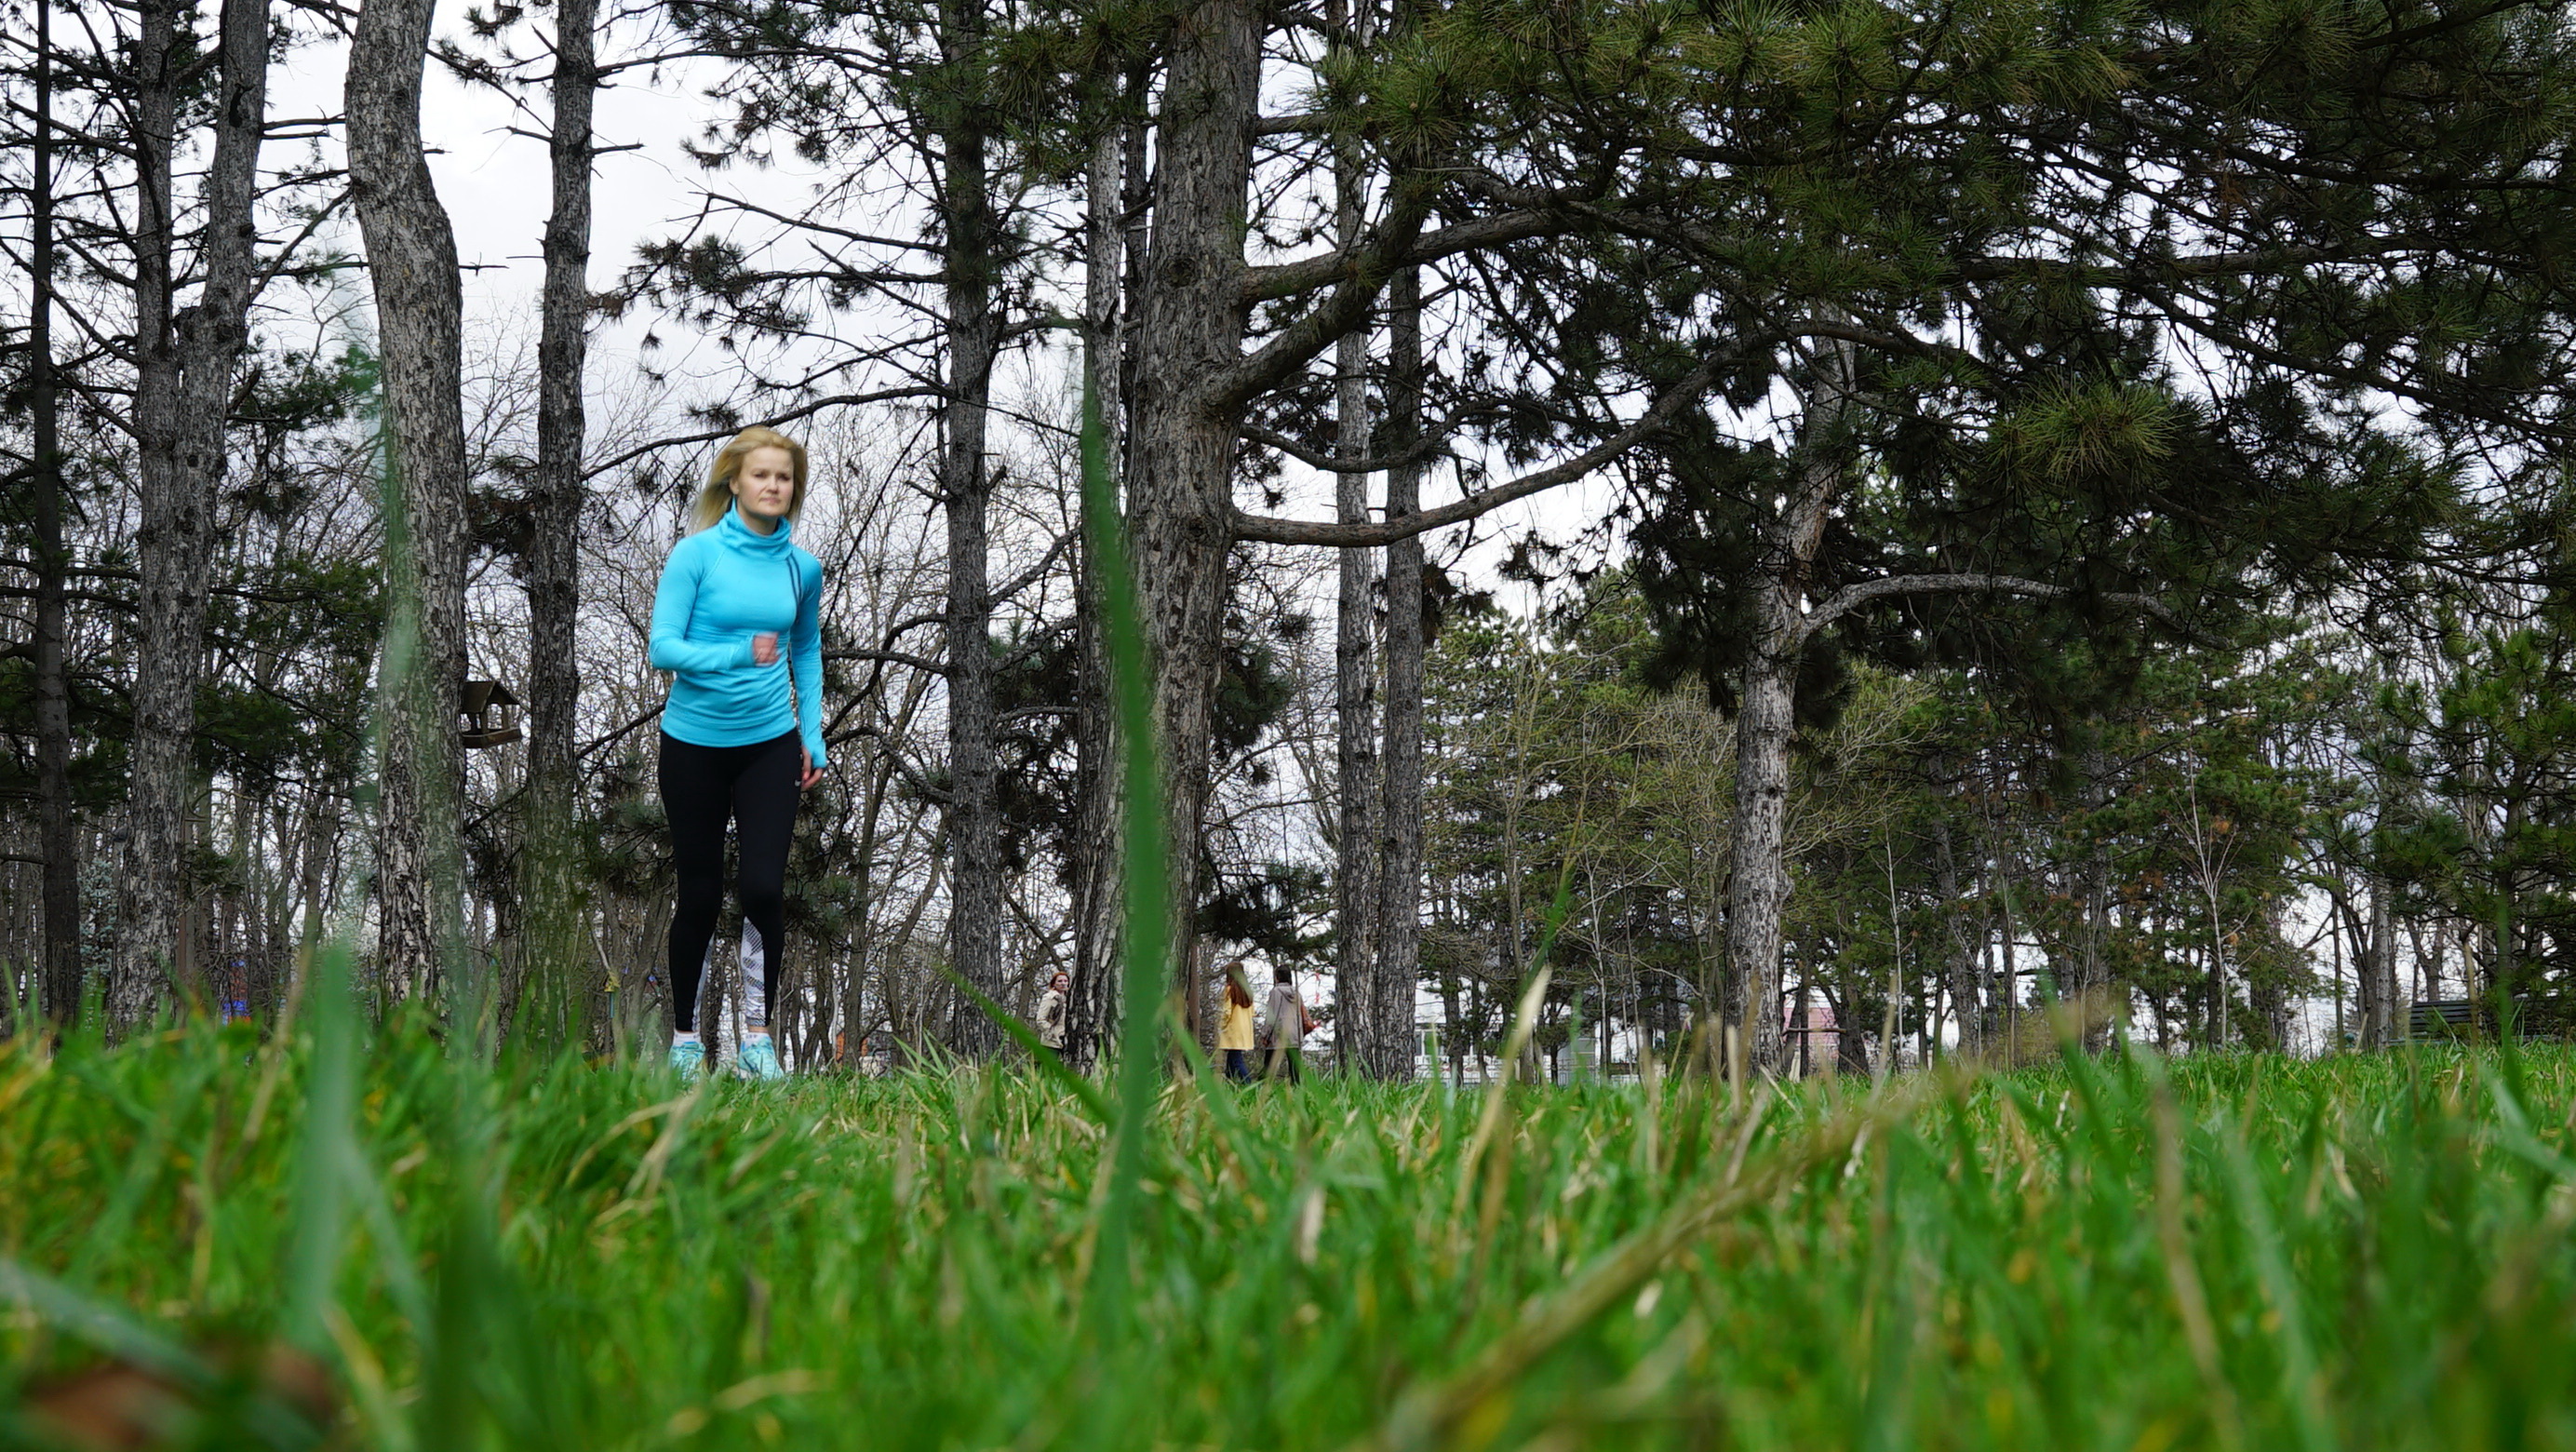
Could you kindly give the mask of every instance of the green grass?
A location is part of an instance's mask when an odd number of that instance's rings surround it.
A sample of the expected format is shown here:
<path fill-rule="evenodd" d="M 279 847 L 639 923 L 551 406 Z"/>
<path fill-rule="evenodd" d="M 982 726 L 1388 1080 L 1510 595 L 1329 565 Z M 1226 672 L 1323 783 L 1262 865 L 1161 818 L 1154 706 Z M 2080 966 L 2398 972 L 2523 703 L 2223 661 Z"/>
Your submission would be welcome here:
<path fill-rule="evenodd" d="M 0 1047 L 0 1256 L 0 1397 L 100 1359 L 102 1342 L 143 1360 L 218 1338 L 317 1341 L 344 1391 L 340 1444 L 397 1448 L 1646 1446 L 1787 1448 L 2576 1447 L 2575 1058 L 2536 1052 L 2516 1064 L 2448 1054 L 2299 1063 L 2249 1057 L 2171 1065 L 2099 1060 L 1953 1086 L 1899 1082 L 1882 1097 L 1799 1091 L 1740 1109 L 1693 1086 L 1518 1090 L 1482 1140 L 1478 1096 L 1327 1082 L 1289 1093 L 1177 1082 L 1153 1103 L 1118 1285 L 1092 1284 L 1110 1172 L 1096 1101 L 1020 1071 L 678 1090 L 655 1075 L 554 1064 L 460 1062 L 401 1029 L 359 1046 L 342 1127 L 308 1033 L 284 1048 L 237 1029 L 196 1028 L 113 1051 L 77 1042 L 52 1062 Z"/>

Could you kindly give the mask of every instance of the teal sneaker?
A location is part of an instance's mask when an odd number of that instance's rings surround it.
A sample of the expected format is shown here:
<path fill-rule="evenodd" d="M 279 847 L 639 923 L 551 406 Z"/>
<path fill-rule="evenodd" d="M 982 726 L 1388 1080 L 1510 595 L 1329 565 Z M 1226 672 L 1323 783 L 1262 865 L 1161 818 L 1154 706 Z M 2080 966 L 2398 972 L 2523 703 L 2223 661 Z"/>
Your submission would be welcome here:
<path fill-rule="evenodd" d="M 736 1057 L 736 1072 L 748 1079 L 765 1081 L 782 1080 L 786 1075 L 771 1038 L 765 1034 L 745 1034 Z"/>
<path fill-rule="evenodd" d="M 703 1071 L 705 1052 L 703 1044 L 693 1039 L 673 1043 L 670 1048 L 668 1062 L 670 1068 L 684 1084 L 694 1083 Z"/>

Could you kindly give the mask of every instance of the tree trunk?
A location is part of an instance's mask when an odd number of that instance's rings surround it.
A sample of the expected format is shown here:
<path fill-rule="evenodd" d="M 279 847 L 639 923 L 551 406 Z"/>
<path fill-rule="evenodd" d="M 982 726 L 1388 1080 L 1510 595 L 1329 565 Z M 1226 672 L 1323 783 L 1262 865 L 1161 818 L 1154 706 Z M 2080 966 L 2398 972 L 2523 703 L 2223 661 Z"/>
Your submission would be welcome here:
<path fill-rule="evenodd" d="M 1426 632 L 1424 620 L 1424 547 L 1418 533 L 1388 545 L 1386 565 L 1384 806 L 1380 814 L 1382 891 L 1370 1066 L 1376 1077 L 1410 1078 L 1414 990 L 1420 974 L 1423 753 Z M 1424 378 L 1419 270 L 1408 267 L 1395 273 L 1388 290 L 1388 446 L 1407 452 L 1418 439 Z M 1386 514 L 1391 521 L 1419 513 L 1422 466 L 1408 460 L 1388 470 Z M 1511 932 L 1520 932 L 1516 913 Z"/>
<path fill-rule="evenodd" d="M 140 576 L 129 831 L 124 863 L 125 925 L 109 1002 L 118 1023 L 138 1022 L 152 1014 L 189 901 L 190 822 L 198 792 L 194 742 L 194 698 L 202 661 L 215 493 L 224 472 L 224 427 L 237 360 L 246 343 L 256 232 L 252 206 L 263 124 L 268 32 L 266 6 L 257 0 L 231 0 L 223 9 L 213 158 L 206 182 L 202 293 L 195 307 L 173 314 L 176 235 L 172 172 L 187 23 L 182 12 L 155 4 L 141 10 L 143 74 L 138 80 L 137 426 L 140 488 L 137 552 Z"/>
<path fill-rule="evenodd" d="M 1836 1056 L 1832 1066 L 1834 1072 L 1866 1080 L 1874 1075 L 1867 1038 L 1846 1011 L 1849 1002 L 1837 1002 L 1829 992 L 1825 999 L 1836 1017 Z M 1879 1045 L 1879 1051 L 1894 1072 L 1896 1045 L 1891 1041 Z"/>
<path fill-rule="evenodd" d="M 2107 757 L 2096 740 L 2088 743 L 2082 755 L 2084 801 L 2089 837 L 2080 873 L 2085 927 L 2072 997 L 2083 1005 L 2084 1039 L 2087 1048 L 2098 1050 L 2109 1038 L 2108 1014 L 2098 1023 L 2093 1017 L 2095 1000 L 2109 1006 L 2123 997 L 2112 991 L 2106 947 L 2110 929 L 2110 866 L 2108 846 L 2100 835 L 2099 816 L 2110 798 Z"/>
<path fill-rule="evenodd" d="M 161 892 L 136 891 L 120 940 L 120 966 L 109 986 L 107 1009 L 118 1024 L 140 1021 L 152 1012 L 162 989 L 183 971 L 189 889 L 184 868 L 191 855 L 195 772 L 189 732 L 192 700 L 180 704 L 180 719 L 168 720 L 168 677 L 193 675 L 193 666 L 174 666 L 166 657 L 179 653 L 167 633 L 179 623 L 174 587 L 199 561 L 204 545 L 204 500 L 185 498 L 177 464 L 181 375 L 172 329 L 177 245 L 174 188 L 182 13 L 171 0 L 152 0 L 138 7 L 135 89 L 134 419 L 140 503 L 136 545 L 142 574 L 133 776 L 126 871 L 139 889 L 147 878 L 160 879 Z"/>
<path fill-rule="evenodd" d="M 67 559 L 64 537 L 64 488 L 59 440 L 59 400 L 50 338 L 55 276 L 50 6 L 36 6 L 35 135 L 31 158 L 31 316 L 29 332 L 33 515 L 37 577 L 33 642 L 36 695 L 42 938 L 41 990 L 44 1012 L 59 1026 L 70 1026 L 78 1014 L 82 990 L 79 929 L 78 854 L 73 822 L 69 768 L 71 751 L 66 645 Z"/>
<path fill-rule="evenodd" d="M 884 810 L 893 773 L 891 761 L 870 776 L 856 851 L 851 904 L 853 926 L 843 984 L 839 1018 L 842 1036 L 832 1057 L 843 1070 L 855 1070 L 867 1030 L 864 998 L 866 969 L 875 955 L 873 920 L 876 904 L 876 857 Z"/>
<path fill-rule="evenodd" d="M 194 796 L 194 696 L 203 661 L 215 506 L 227 465 L 225 430 L 240 360 L 249 342 L 248 314 L 256 289 L 256 184 L 263 130 L 271 26 L 267 0 L 225 0 L 220 18 L 220 68 L 213 119 L 215 142 L 205 186 L 205 239 L 201 254 L 202 288 L 196 304 L 173 318 L 181 382 L 167 549 L 186 541 L 188 559 L 168 561 L 159 584 L 145 561 L 137 682 L 137 745 L 157 734 L 164 765 L 178 768 L 161 782 Z M 157 689 L 144 687 L 144 663 L 163 656 Z M 159 597 L 166 591 L 166 617 Z"/>
<path fill-rule="evenodd" d="M 1738 712 L 1736 809 L 1731 829 L 1733 870 L 1728 900 L 1727 961 L 1738 992 L 1731 1016 L 1741 1026 L 1751 1067 L 1776 1071 L 1781 1038 L 1778 974 L 1782 948 L 1781 921 L 1788 886 L 1783 858 L 1789 755 L 1794 733 L 1795 615 L 1789 616 L 1787 632 L 1778 616 L 1779 579 L 1775 574 L 1757 607 L 1759 623 L 1754 651 L 1741 676 Z"/>
<path fill-rule="evenodd" d="M 1126 517 L 1145 622 L 1166 831 L 1171 963 L 1159 966 L 1165 983 L 1173 983 L 1194 939 L 1201 822 L 1207 790 L 1231 530 L 1231 483 L 1242 404 L 1211 395 L 1211 382 L 1236 372 L 1246 317 L 1242 254 L 1265 8 L 1248 0 L 1201 0 L 1177 16 L 1160 123 L 1154 223 L 1135 340 L 1142 363 L 1135 380 Z"/>
<path fill-rule="evenodd" d="M 461 294 L 453 232 L 436 192 L 420 138 L 420 99 L 433 7 L 431 0 L 363 0 L 349 53 L 345 103 L 352 188 L 376 301 L 386 450 L 385 535 L 390 606 L 380 683 L 378 841 L 381 970 L 394 993 L 427 992 L 461 941 L 457 700 L 463 672 L 463 595 L 468 540 L 461 394 Z M 480 974 L 457 984 L 459 1009 L 478 1016 L 483 1009 Z"/>
<path fill-rule="evenodd" d="M 1731 830 L 1732 881 L 1728 898 L 1727 958 L 1738 991 L 1733 1013 L 1743 1027 L 1748 1066 L 1777 1073 L 1782 1037 L 1778 976 L 1782 948 L 1781 919 L 1789 887 L 1784 857 L 1790 749 L 1794 738 L 1795 683 L 1807 636 L 1804 611 L 1811 575 L 1844 474 L 1840 437 L 1849 400 L 1851 362 L 1847 345 L 1833 344 L 1820 353 L 1809 388 L 1794 493 L 1770 527 L 1754 608 L 1754 634 L 1740 680 L 1735 813 Z"/>
<path fill-rule="evenodd" d="M 591 241 L 596 0 L 558 0 L 550 140 L 552 210 L 544 232 L 538 391 L 538 456 L 530 502 L 530 537 L 524 563 L 530 630 L 524 687 L 530 721 L 520 864 L 520 952 L 525 998 L 519 1029 L 542 1045 L 581 1047 L 588 1039 L 590 952 L 579 870 L 579 765 L 575 742 L 579 697 L 580 524 L 584 495 L 586 329 L 590 311 L 587 275 Z"/>
<path fill-rule="evenodd" d="M 1266 7 L 1247 0 L 1198 0 L 1174 20 L 1158 133 L 1151 253 L 1138 290 L 1126 519 L 1145 619 L 1168 851 L 1169 923 L 1175 953 L 1186 950 L 1195 936 L 1201 821 L 1209 788 L 1210 740 L 1220 663 L 1227 566 L 1235 524 L 1231 484 L 1239 430 L 1250 403 L 1299 371 L 1362 318 L 1429 213 L 1427 185 L 1400 186 L 1368 250 L 1327 294 L 1249 357 L 1242 350 L 1248 311 L 1245 239 Z"/>
<path fill-rule="evenodd" d="M 2225 1047 L 2228 1014 L 2226 966 L 2222 930 L 2214 894 L 2203 881 L 2203 894 L 2210 934 L 2209 943 L 2208 993 L 2206 1003 L 2207 1048 L 2214 1052 Z"/>
<path fill-rule="evenodd" d="M 1074 965 L 1066 1014 L 1065 1061 L 1080 1071 L 1089 1071 L 1119 1013 L 1117 961 L 1121 910 L 1117 797 L 1121 778 L 1108 682 L 1104 606 L 1092 552 L 1083 546 L 1076 588 L 1081 639 L 1076 709 L 1076 810 L 1072 846 Z M 1089 370 L 1104 431 L 1103 455 L 1112 470 L 1121 470 L 1124 411 L 1122 283 L 1134 252 L 1128 229 L 1132 187 L 1139 185 L 1141 169 L 1129 167 L 1129 147 L 1139 127 L 1104 123 L 1095 141 L 1086 176 L 1085 338 Z"/>
<path fill-rule="evenodd" d="M 1379 777 L 1374 632 L 1376 561 L 1368 549 L 1343 549 L 1339 556 L 1335 679 L 1338 811 L 1336 821 L 1336 1041 L 1349 1046 L 1348 1067 L 1368 1069 L 1377 1037 L 1376 940 L 1380 901 L 1378 814 Z M 1336 454 L 1344 458 L 1365 458 L 1372 438 L 1367 381 L 1369 339 L 1364 327 L 1346 332 L 1336 345 Z M 1345 249 L 1357 244 L 1360 228 L 1360 160 L 1355 146 L 1344 145 L 1336 155 L 1337 240 Z M 1345 524 L 1365 524 L 1368 516 L 1368 474 L 1347 472 L 1336 475 L 1336 520 Z M 1334 0 L 1332 26 L 1355 50 L 1363 39 L 1355 25 L 1346 30 L 1343 0 Z"/>
<path fill-rule="evenodd" d="M 942 41 L 952 92 L 942 96 L 944 269 L 948 369 L 941 485 L 947 525 L 947 670 L 950 779 L 945 821 L 952 866 L 949 932 L 952 967 L 967 983 L 998 1003 L 1003 991 L 1001 930 L 1005 907 L 995 743 L 994 660 L 991 652 L 986 427 L 992 368 L 998 337 L 992 294 L 999 238 L 993 225 L 983 116 L 967 76 L 984 21 L 981 0 L 942 0 Z M 970 1058 L 988 1055 L 1006 1040 L 980 1008 L 961 1003 L 954 1034 L 955 1047 Z"/>
<path fill-rule="evenodd" d="M 1967 930 L 1966 899 L 1958 874 L 1949 820 L 1943 815 L 1936 818 L 1935 835 L 1938 886 L 1951 942 L 1950 969 L 1950 994 L 1958 1023 L 1958 1050 L 1964 1055 L 1973 1055 L 1981 1048 L 1983 1007 L 1979 948 Z M 1959 784 L 1954 780 L 1947 784 L 1954 795 Z"/>
<path fill-rule="evenodd" d="M 221 916 L 215 941 L 217 970 L 213 997 L 220 1015 L 230 1012 L 229 1004 L 239 1002 L 245 1016 L 260 1012 L 261 954 L 253 925 L 264 915 L 256 912 L 265 897 L 268 857 L 258 839 L 258 821 L 251 793 L 237 789 L 231 795 L 230 835 L 224 849 L 243 878 L 239 887 L 223 895 Z"/>
<path fill-rule="evenodd" d="M 2395 937 L 2390 910 L 2390 883 L 2375 872 L 2364 879 L 2370 898 L 2367 935 L 2357 955 L 2362 1015 L 2362 1046 L 2371 1049 L 2383 1048 L 2398 1041 L 2403 1028 L 2396 971 Z"/>
<path fill-rule="evenodd" d="M 2018 918 L 2014 888 L 2015 864 L 2008 845 L 1990 818 L 1989 829 L 1994 834 L 1993 847 L 1995 894 L 2001 917 L 2000 955 L 2001 975 L 2000 1027 L 2009 1062 L 2020 1063 L 2023 1053 L 2020 1019 L 2023 1002 L 2023 975 L 2018 965 Z"/>

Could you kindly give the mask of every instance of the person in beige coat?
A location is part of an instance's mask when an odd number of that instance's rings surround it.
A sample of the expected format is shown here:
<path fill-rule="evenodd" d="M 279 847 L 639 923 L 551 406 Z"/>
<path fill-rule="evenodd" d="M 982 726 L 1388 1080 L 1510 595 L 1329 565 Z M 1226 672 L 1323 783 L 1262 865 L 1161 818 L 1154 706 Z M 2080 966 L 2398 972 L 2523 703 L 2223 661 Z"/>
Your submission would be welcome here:
<path fill-rule="evenodd" d="M 1041 1043 L 1050 1049 L 1061 1053 L 1066 1043 L 1070 984 L 1069 975 L 1057 971 L 1040 998 L 1036 1016 L 1036 1031 Z"/>
<path fill-rule="evenodd" d="M 1291 969 L 1283 964 L 1274 969 L 1274 981 L 1268 995 L 1268 1025 L 1266 1071 L 1268 1078 L 1299 1082 L 1302 1041 L 1315 1025 L 1296 990 Z"/>

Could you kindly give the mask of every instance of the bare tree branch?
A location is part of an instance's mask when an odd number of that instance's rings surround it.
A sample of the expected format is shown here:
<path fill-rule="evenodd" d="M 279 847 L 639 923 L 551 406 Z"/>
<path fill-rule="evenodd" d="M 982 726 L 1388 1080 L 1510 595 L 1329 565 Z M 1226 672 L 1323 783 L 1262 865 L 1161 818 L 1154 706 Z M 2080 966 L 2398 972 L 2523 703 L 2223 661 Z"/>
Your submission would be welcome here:
<path fill-rule="evenodd" d="M 939 389 L 920 387 L 904 387 L 859 394 L 841 394 L 812 399 L 788 409 L 761 416 L 758 421 L 772 425 L 803 419 L 832 407 L 939 397 Z M 657 439 L 638 445 L 586 469 L 585 478 L 596 478 L 634 460 L 662 450 L 734 437 L 742 426 L 738 425 Z"/>
<path fill-rule="evenodd" d="M 1243 541 L 1350 548 L 1376 547 L 1481 516 L 1495 508 L 1584 477 L 1664 429 L 1681 410 L 1696 403 L 1716 380 L 1724 355 L 1710 358 L 1660 395 L 1644 415 L 1614 436 L 1566 461 L 1436 508 L 1387 521 L 1365 524 L 1310 522 L 1236 513 L 1233 518 L 1233 537 Z"/>
<path fill-rule="evenodd" d="M 1356 249 L 1342 249 L 1282 264 L 1247 268 L 1244 275 L 1244 300 L 1247 305 L 1291 297 L 1360 275 L 1364 270 L 1431 261 L 1463 251 L 1540 236 L 1563 229 L 1570 224 L 1565 215 L 1535 210 L 1523 210 L 1464 222 L 1415 235 L 1393 256 L 1372 261 L 1371 254 L 1386 250 L 1376 238 L 1367 239 Z"/>
<path fill-rule="evenodd" d="M 944 663 L 920 656 L 901 652 L 874 650 L 854 647 L 823 651 L 822 659 L 827 662 L 856 660 L 886 663 L 903 666 L 944 677 L 948 671 Z"/>
<path fill-rule="evenodd" d="M 2082 593 L 2073 588 L 2020 577 L 1988 573 L 1948 573 L 1924 575 L 1896 575 L 1849 585 L 1814 607 L 1802 620 L 1796 643 L 1800 646 L 1833 621 L 1870 602 L 1894 595 L 1986 593 L 2011 594 L 2046 600 L 2064 599 Z M 2153 617 L 2183 635 L 2196 639 L 2201 637 L 2176 611 L 2159 599 L 2137 593 L 2111 592 L 2097 596 L 2106 603 L 2126 607 Z"/>
<path fill-rule="evenodd" d="M 1313 448 L 1286 434 L 1256 425 L 1246 425 L 1239 431 L 1246 441 L 1280 451 L 1324 473 L 1375 473 L 1410 464 L 1425 463 L 1446 454 L 1447 428 L 1432 431 L 1416 444 L 1394 453 L 1355 459 L 1336 458 L 1327 450 Z"/>

